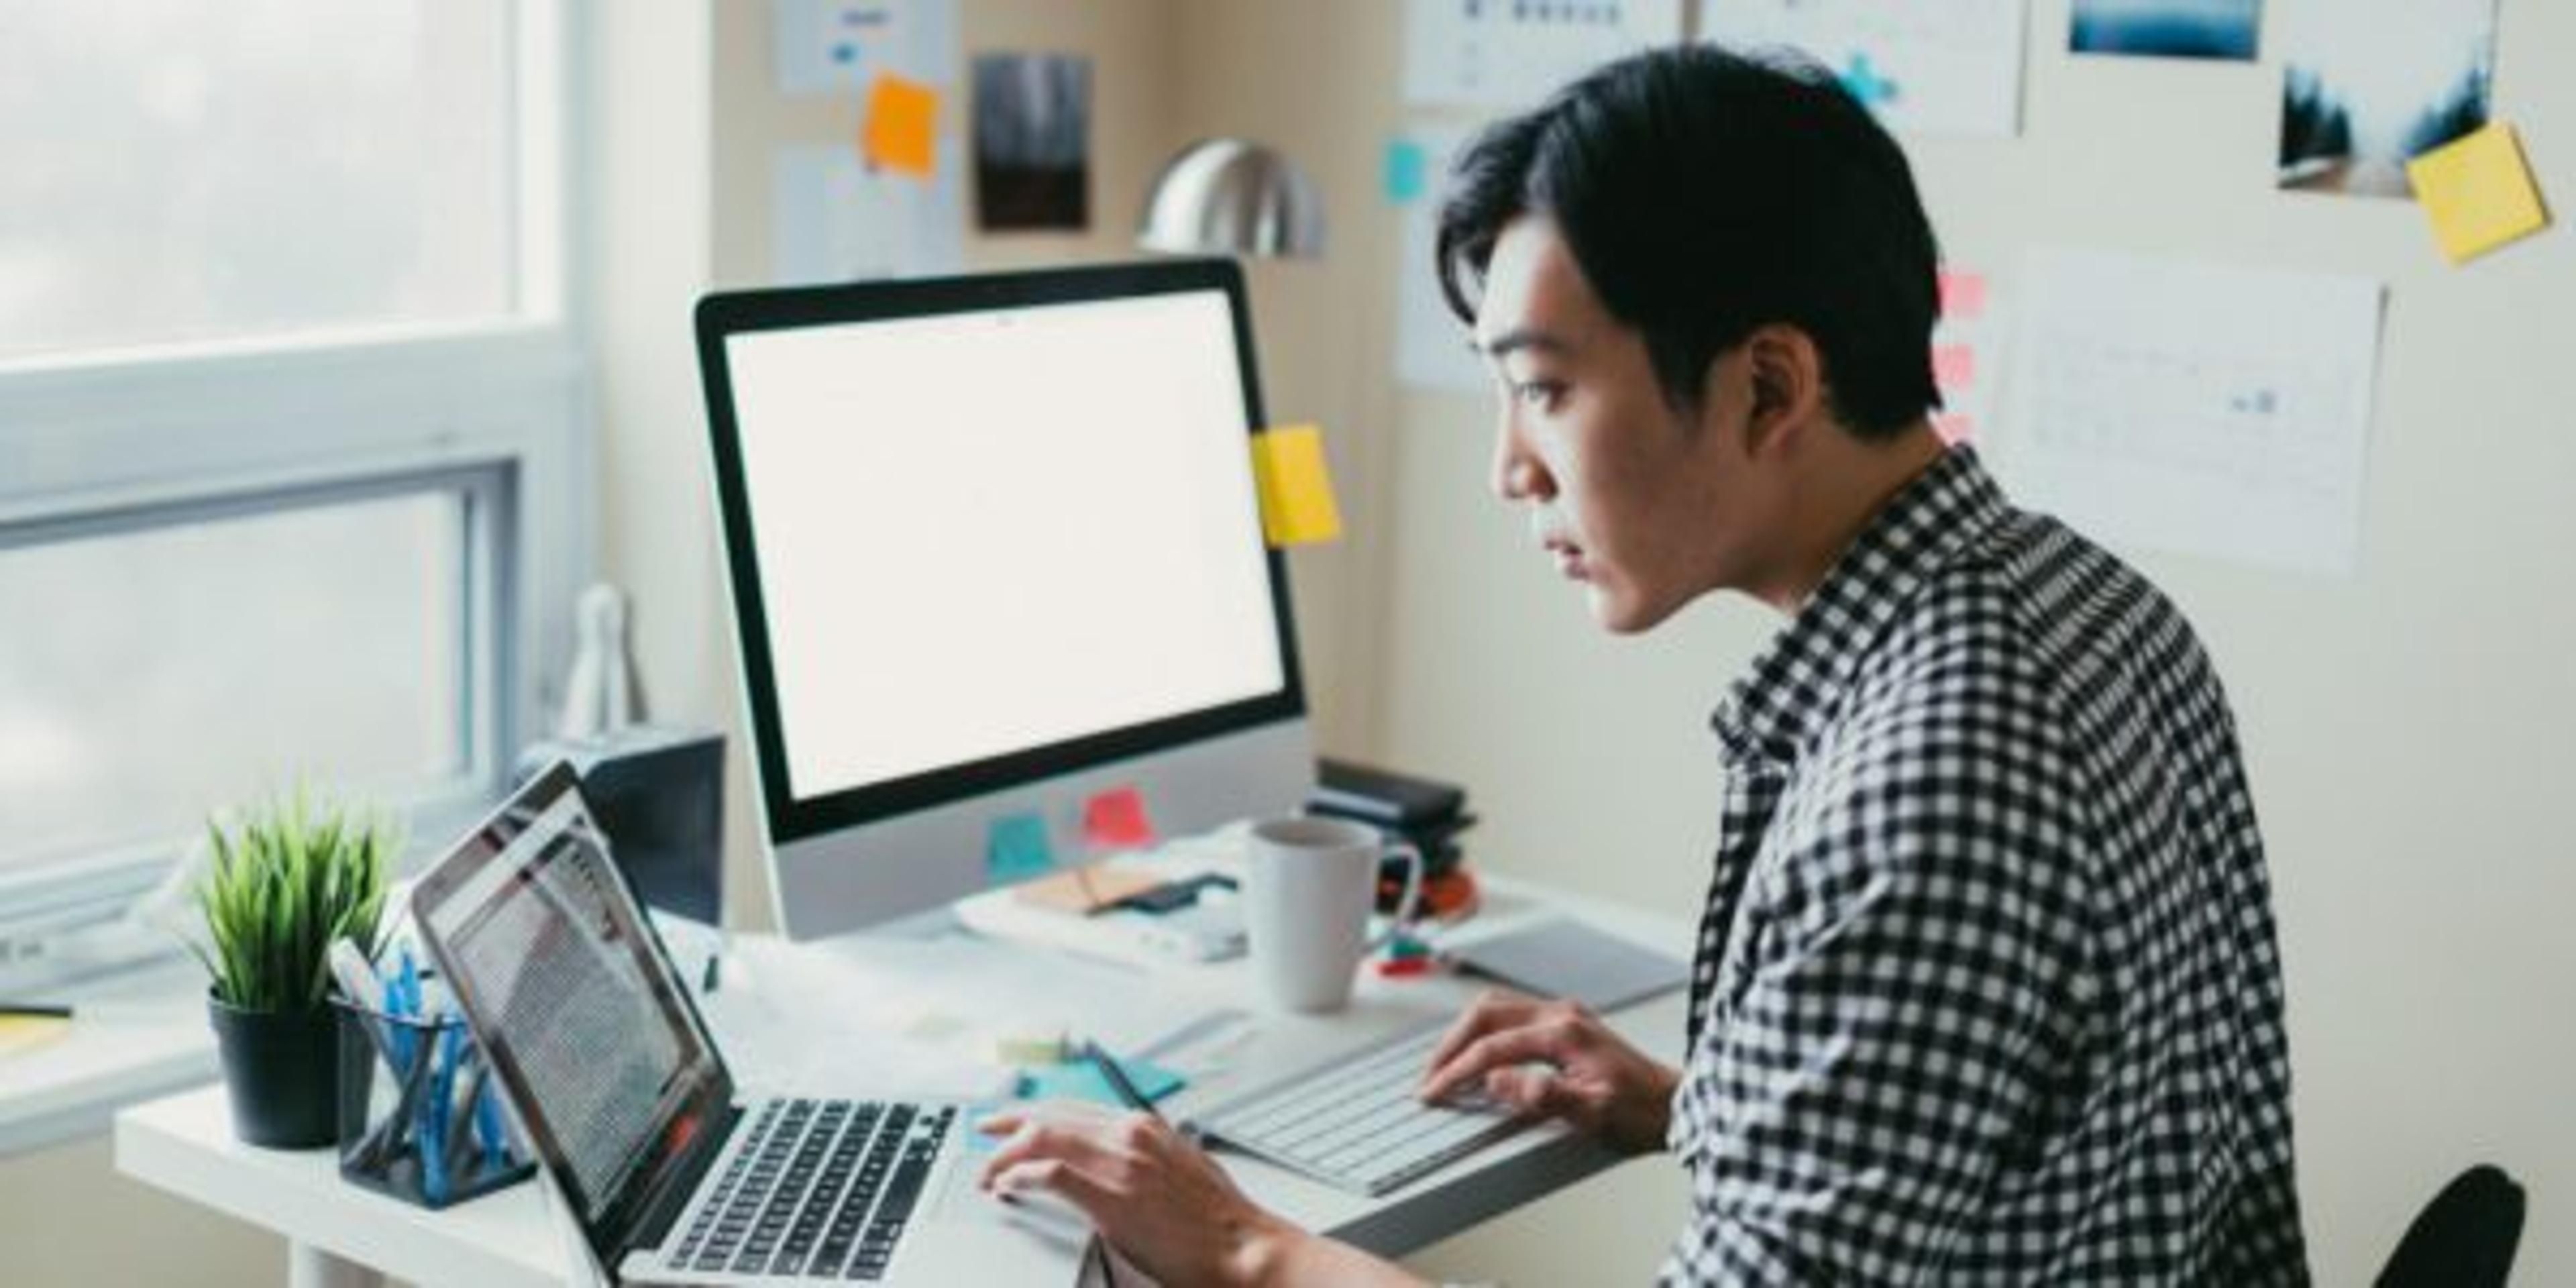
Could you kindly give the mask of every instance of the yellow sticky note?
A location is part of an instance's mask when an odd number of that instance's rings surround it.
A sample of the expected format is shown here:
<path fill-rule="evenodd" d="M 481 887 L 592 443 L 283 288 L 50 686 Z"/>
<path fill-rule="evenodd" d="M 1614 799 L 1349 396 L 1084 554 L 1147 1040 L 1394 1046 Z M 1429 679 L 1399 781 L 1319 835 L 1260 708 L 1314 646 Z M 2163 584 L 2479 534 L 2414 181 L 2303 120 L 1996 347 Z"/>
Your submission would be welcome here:
<path fill-rule="evenodd" d="M 1253 437 L 1253 457 L 1265 538 L 1272 547 L 1327 542 L 1338 538 L 1342 524 L 1324 456 L 1319 429 L 1312 424 L 1274 428 Z"/>
<path fill-rule="evenodd" d="M 2547 227 L 2548 217 L 2512 128 L 2497 122 L 2411 160 L 2407 168 L 2418 199 L 2428 214 L 2442 252 L 2456 264 Z"/>
<path fill-rule="evenodd" d="M 862 158 L 880 168 L 927 177 L 934 171 L 933 145 L 938 98 L 935 88 L 894 75 L 880 75 L 869 93 L 861 138 Z"/>
<path fill-rule="evenodd" d="M 0 1016 L 0 1057 L 31 1050 L 67 1035 L 71 1027 L 71 1020 L 48 1016 Z"/>

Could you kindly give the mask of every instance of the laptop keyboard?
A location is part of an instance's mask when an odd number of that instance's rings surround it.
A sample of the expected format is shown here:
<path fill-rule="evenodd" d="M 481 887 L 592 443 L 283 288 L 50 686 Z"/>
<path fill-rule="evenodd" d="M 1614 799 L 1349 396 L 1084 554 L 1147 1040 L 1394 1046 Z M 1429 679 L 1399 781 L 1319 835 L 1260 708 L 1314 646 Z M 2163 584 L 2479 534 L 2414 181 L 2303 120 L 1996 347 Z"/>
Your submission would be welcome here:
<path fill-rule="evenodd" d="M 1467 1095 L 1436 1106 L 1420 1103 L 1415 1092 L 1430 1055 L 1447 1026 L 1431 1026 L 1241 1098 L 1194 1119 L 1194 1125 L 1210 1137 L 1353 1192 L 1373 1196 L 1387 1192 L 1519 1130 L 1528 1124 L 1477 1097 Z"/>
<path fill-rule="evenodd" d="M 766 1102 L 672 1253 L 668 1263 L 676 1270 L 822 1279 L 875 1280 L 883 1277 L 957 1110 L 900 1104 L 802 1100 Z"/>

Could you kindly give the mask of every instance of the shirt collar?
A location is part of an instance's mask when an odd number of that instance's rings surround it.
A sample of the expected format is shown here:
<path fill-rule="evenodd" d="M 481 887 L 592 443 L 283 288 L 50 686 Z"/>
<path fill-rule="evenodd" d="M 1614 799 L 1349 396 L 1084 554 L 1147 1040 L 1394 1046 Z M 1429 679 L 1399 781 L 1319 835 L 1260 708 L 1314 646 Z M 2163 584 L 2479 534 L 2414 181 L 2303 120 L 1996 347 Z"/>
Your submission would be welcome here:
<path fill-rule="evenodd" d="M 1950 448 L 1881 507 L 1834 565 L 1818 588 L 1734 686 L 1711 720 L 1729 764 L 1790 764 L 1837 711 L 1842 693 L 1860 660 L 1926 581 L 2008 512 L 2005 498 L 1970 447 Z"/>

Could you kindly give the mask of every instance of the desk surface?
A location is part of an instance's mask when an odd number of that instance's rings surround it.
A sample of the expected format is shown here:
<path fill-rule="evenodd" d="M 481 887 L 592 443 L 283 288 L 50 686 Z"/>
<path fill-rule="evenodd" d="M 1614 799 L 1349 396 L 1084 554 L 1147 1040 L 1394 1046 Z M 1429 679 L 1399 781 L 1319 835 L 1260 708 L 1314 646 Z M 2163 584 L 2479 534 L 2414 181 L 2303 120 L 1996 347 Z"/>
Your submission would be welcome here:
<path fill-rule="evenodd" d="M 522 1185 L 435 1214 L 340 1182 L 332 1150 L 276 1151 L 241 1145 L 232 1135 L 222 1087 L 209 1086 L 127 1110 L 115 1118 L 118 1168 L 145 1182 L 276 1231 L 294 1241 L 426 1286 L 562 1284 L 568 1264 L 563 1229 L 551 1220 L 540 1186 Z M 1290 1219 L 1386 1255 L 1401 1255 L 1572 1183 L 1620 1161 L 1597 1143 L 1546 1124 L 1374 1201 L 1347 1194 L 1238 1154 L 1221 1156 L 1249 1195 Z M 1182 1114 L 1282 1071 L 1294 1070 L 1424 1017 L 1453 1012 L 1475 986 L 1438 976 L 1408 981 L 1365 979 L 1351 1009 L 1331 1017 L 1260 1016 L 1258 1034 L 1227 1072 L 1193 1085 L 1171 1108 Z M 1677 921 L 1509 881 L 1493 881 L 1489 914 L 1472 923 L 1475 936 L 1498 932 L 1559 909 L 1659 950 L 1687 956 L 1691 928 Z M 1612 1016 L 1613 1024 L 1647 1049 L 1670 1057 L 1678 1049 L 1683 1002 L 1671 994 Z M 1170 971 L 1153 982 L 1240 1004 L 1248 985 L 1240 962 Z"/>

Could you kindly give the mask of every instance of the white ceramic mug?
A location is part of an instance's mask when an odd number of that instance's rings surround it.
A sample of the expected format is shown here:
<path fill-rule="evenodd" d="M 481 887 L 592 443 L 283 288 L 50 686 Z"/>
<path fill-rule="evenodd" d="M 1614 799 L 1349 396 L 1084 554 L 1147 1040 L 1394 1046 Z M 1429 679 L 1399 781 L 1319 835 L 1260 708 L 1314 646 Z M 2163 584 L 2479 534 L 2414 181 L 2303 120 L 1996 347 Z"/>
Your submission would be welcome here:
<path fill-rule="evenodd" d="M 1311 1013 L 1337 1010 L 1347 1004 L 1360 961 L 1414 914 L 1424 874 L 1423 857 L 1413 845 L 1387 841 L 1376 828 L 1354 821 L 1323 817 L 1286 817 L 1255 823 L 1250 835 L 1244 912 L 1252 969 L 1268 1002 L 1283 1009 Z M 1396 916 L 1375 940 L 1367 937 L 1367 919 L 1373 909 L 1381 860 L 1395 856 L 1407 861 L 1405 888 Z"/>

